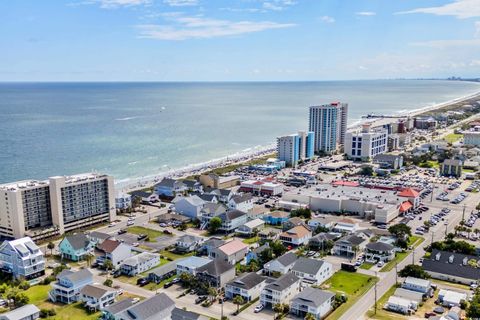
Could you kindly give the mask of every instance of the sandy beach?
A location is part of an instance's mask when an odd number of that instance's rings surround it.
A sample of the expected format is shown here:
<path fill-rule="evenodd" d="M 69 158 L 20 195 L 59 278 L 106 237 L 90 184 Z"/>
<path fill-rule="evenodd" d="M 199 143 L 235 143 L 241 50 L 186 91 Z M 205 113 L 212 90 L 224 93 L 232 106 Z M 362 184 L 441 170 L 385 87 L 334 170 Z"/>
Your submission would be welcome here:
<path fill-rule="evenodd" d="M 151 187 L 166 177 L 177 178 L 183 178 L 188 176 L 201 174 L 208 171 L 229 165 L 236 164 L 240 164 L 275 152 L 276 148 L 276 144 L 272 144 L 265 146 L 258 146 L 224 157 L 204 162 L 162 172 L 143 177 L 120 180 L 115 182 L 115 187 L 118 192 L 128 192 L 140 189 Z M 447 106 L 476 98 L 480 99 L 480 90 L 475 93 L 450 100 L 433 105 L 424 107 L 414 110 L 393 115 L 397 118 L 401 117 L 416 116 L 434 110 L 443 108 Z M 360 123 L 349 125 L 348 129 L 352 129 L 360 127 L 362 123 L 369 122 L 375 127 L 395 120 L 391 118 L 386 117 L 384 118 L 366 119 Z"/>

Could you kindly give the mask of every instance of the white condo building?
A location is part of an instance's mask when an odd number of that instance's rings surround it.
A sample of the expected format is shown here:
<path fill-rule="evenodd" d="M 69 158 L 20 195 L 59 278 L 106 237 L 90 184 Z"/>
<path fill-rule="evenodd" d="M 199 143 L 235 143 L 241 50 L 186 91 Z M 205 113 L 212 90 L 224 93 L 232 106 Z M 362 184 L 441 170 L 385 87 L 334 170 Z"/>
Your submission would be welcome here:
<path fill-rule="evenodd" d="M 371 129 L 369 125 L 364 125 L 361 129 L 350 131 L 346 133 L 344 149 L 345 152 L 350 159 L 356 160 L 369 161 L 375 157 L 376 155 L 384 153 L 388 151 L 388 131 L 384 128 L 379 128 Z"/>
<path fill-rule="evenodd" d="M 279 161 L 284 161 L 287 166 L 295 167 L 299 161 L 302 161 L 313 158 L 314 154 L 314 132 L 299 131 L 298 134 L 283 136 L 277 138 L 277 152 Z"/>
<path fill-rule="evenodd" d="M 113 221 L 116 216 L 113 177 L 94 173 L 88 173 L 71 176 L 62 176 L 52 177 L 44 181 L 21 181 L 0 185 L 0 236 L 7 238 L 20 238 L 26 236 L 36 240 L 56 235 L 105 221 Z"/>
<path fill-rule="evenodd" d="M 334 102 L 334 103 L 317 106 L 311 106 L 309 110 L 309 131 L 314 132 L 314 151 L 319 152 L 332 153 L 336 151 L 338 145 L 343 145 L 345 140 L 345 135 L 347 127 L 348 105 L 347 103 Z"/>

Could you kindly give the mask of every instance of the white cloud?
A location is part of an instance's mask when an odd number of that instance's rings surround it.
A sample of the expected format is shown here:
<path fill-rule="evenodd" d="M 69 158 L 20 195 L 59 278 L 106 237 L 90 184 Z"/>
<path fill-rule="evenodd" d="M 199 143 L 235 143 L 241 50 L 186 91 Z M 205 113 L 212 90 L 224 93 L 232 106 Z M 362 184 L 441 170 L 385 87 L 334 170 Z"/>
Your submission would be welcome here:
<path fill-rule="evenodd" d="M 356 12 L 356 15 L 361 16 L 375 16 L 376 14 L 376 12 L 366 11 L 362 11 L 360 12 Z"/>
<path fill-rule="evenodd" d="M 449 39 L 447 40 L 434 40 L 422 42 L 414 42 L 409 45 L 416 46 L 429 47 L 436 48 L 459 47 L 465 47 L 480 46 L 480 39 Z"/>
<path fill-rule="evenodd" d="M 407 11 L 399 12 L 396 14 L 401 14 L 422 13 L 438 15 L 445 16 L 454 16 L 460 19 L 463 19 L 475 17 L 480 17 L 480 0 L 456 0 L 453 2 L 449 3 L 442 6 L 434 7 L 419 8 Z"/>
<path fill-rule="evenodd" d="M 175 40 L 198 39 L 205 39 L 218 37 L 238 35 L 248 33 L 258 32 L 271 29 L 278 29 L 296 26 L 293 24 L 285 24 L 268 21 L 240 21 L 236 22 L 232 21 L 206 18 L 199 16 L 193 17 L 181 16 L 179 17 L 171 17 L 172 25 L 145 24 L 136 26 L 140 31 L 139 38 L 145 38 L 161 40 Z"/>
<path fill-rule="evenodd" d="M 183 6 L 194 6 L 198 5 L 198 0 L 163 0 L 164 3 L 170 6 L 178 7 Z"/>
<path fill-rule="evenodd" d="M 271 0 L 263 2 L 262 8 L 266 10 L 280 11 L 285 9 L 296 4 L 296 1 L 288 0 Z"/>
<path fill-rule="evenodd" d="M 335 21 L 336 20 L 332 17 L 328 16 L 323 16 L 319 19 L 323 22 L 328 23 L 334 23 Z"/>
<path fill-rule="evenodd" d="M 475 36 L 476 38 L 480 38 L 480 21 L 476 21 L 478 22 L 475 22 L 475 27 L 476 31 L 475 32 Z"/>
<path fill-rule="evenodd" d="M 152 0 L 99 0 L 95 2 L 99 2 L 101 7 L 103 8 L 112 9 L 110 8 L 126 7 L 144 5 L 150 4 Z"/>

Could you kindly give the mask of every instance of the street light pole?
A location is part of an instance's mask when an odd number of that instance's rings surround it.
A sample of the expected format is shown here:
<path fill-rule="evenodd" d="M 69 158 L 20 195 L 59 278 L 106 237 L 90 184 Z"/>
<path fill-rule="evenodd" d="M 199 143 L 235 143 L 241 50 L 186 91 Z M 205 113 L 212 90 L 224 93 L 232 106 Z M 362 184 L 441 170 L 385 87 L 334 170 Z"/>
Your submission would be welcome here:
<path fill-rule="evenodd" d="M 463 223 L 465 220 L 465 214 L 466 204 L 463 205 L 462 221 Z"/>
<path fill-rule="evenodd" d="M 375 295 L 374 312 L 375 315 L 377 311 L 377 280 L 376 278 L 375 280 L 374 291 Z M 377 279 L 377 272 L 377 271 L 375 271 L 375 275 Z"/>

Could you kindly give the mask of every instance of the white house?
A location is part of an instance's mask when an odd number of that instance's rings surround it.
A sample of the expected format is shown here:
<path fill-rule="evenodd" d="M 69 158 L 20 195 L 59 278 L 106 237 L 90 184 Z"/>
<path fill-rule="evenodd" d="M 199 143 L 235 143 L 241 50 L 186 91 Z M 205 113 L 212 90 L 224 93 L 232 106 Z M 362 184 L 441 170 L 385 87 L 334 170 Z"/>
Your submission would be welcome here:
<path fill-rule="evenodd" d="M 177 197 L 173 200 L 175 212 L 182 215 L 186 216 L 192 219 L 199 218 L 202 209 L 205 203 L 206 202 L 196 195 L 186 197 Z"/>
<path fill-rule="evenodd" d="M 30 237 L 21 238 L 9 241 L 4 241 L 0 246 L 0 267 L 3 272 L 10 273 L 15 278 L 24 278 L 28 280 L 39 277 L 45 274 L 45 262 L 43 253 Z"/>
<path fill-rule="evenodd" d="M 332 264 L 322 260 L 300 257 L 295 262 L 291 270 L 291 272 L 303 280 L 303 282 L 306 282 L 314 284 L 320 284 L 330 278 L 333 274 L 333 268 Z"/>
<path fill-rule="evenodd" d="M 236 233 L 246 236 L 250 236 L 259 231 L 263 228 L 265 224 L 264 220 L 258 218 L 253 220 L 249 221 L 236 229 Z"/>
<path fill-rule="evenodd" d="M 439 292 L 438 298 L 442 305 L 446 307 L 459 307 L 462 301 L 467 301 L 467 295 L 468 294 L 459 292 L 443 289 L 442 288 Z"/>
<path fill-rule="evenodd" d="M 92 285 L 87 285 L 80 290 L 80 301 L 84 302 L 85 306 L 91 310 L 102 310 L 107 306 L 115 302 L 118 293 L 116 289 L 102 285 L 98 284 L 90 284 Z"/>
<path fill-rule="evenodd" d="M 138 274 L 142 273 L 155 267 L 160 263 L 160 258 L 159 254 L 152 253 L 148 252 L 143 252 L 132 257 L 131 257 L 124 260 L 120 267 L 121 272 L 126 275 L 130 276 L 134 276 Z"/>
<path fill-rule="evenodd" d="M 128 258 L 132 256 L 131 247 L 125 244 L 115 240 L 109 239 L 103 241 L 99 246 L 98 244 L 98 249 L 104 254 L 97 257 L 97 263 L 101 265 L 107 260 L 111 261 L 115 269 L 119 268 L 123 261 Z"/>
<path fill-rule="evenodd" d="M 242 296 L 245 302 L 251 301 L 259 297 L 261 292 L 266 284 L 266 277 L 261 276 L 254 272 L 244 274 L 227 283 L 225 287 L 225 295 L 228 299 L 232 299 L 236 296 Z"/>
<path fill-rule="evenodd" d="M 231 209 L 247 212 L 251 211 L 253 208 L 253 198 L 251 194 L 247 193 L 242 193 L 244 194 L 239 194 L 235 195 L 230 199 L 228 203 L 228 207 Z"/>
<path fill-rule="evenodd" d="M 332 310 L 332 306 L 335 296 L 335 294 L 331 292 L 310 287 L 306 287 L 305 289 L 298 294 L 291 300 L 290 305 L 290 312 L 298 317 L 303 318 L 309 313 L 315 316 L 315 319 L 319 320 L 323 318 Z"/>
<path fill-rule="evenodd" d="M 203 244 L 205 240 L 204 238 L 186 234 L 177 239 L 177 240 L 175 244 L 176 250 L 182 252 L 191 252 L 199 248 Z"/>
<path fill-rule="evenodd" d="M 431 282 L 428 280 L 411 277 L 407 277 L 403 283 L 402 288 L 414 291 L 420 292 L 424 294 L 428 294 L 431 290 Z"/>
<path fill-rule="evenodd" d="M 280 239 L 284 244 L 288 245 L 299 246 L 305 244 L 307 244 L 309 240 L 312 236 L 312 232 L 309 229 L 302 225 L 301 225 L 294 227 L 280 234 Z"/>
<path fill-rule="evenodd" d="M 288 252 L 276 259 L 270 261 L 264 264 L 264 269 L 267 274 L 273 274 L 271 273 L 277 272 L 281 274 L 285 274 L 289 272 L 298 258 L 296 254 L 293 252 Z"/>
<path fill-rule="evenodd" d="M 239 240 L 235 239 L 224 244 L 213 250 L 210 254 L 210 258 L 217 259 L 221 259 L 230 263 L 234 264 L 244 259 L 248 251 L 248 245 Z"/>
<path fill-rule="evenodd" d="M 345 218 L 336 223 L 333 229 L 333 231 L 341 233 L 350 233 L 348 234 L 355 232 L 358 228 L 358 223 L 351 219 Z"/>
<path fill-rule="evenodd" d="M 4 313 L 0 314 L 0 320 L 34 320 L 39 318 L 40 316 L 40 310 L 38 307 L 33 304 L 28 304 L 23 306 Z"/>
<path fill-rule="evenodd" d="M 334 224 L 334 220 L 332 218 L 326 217 L 314 217 L 308 221 L 308 226 L 313 230 L 317 229 L 318 227 L 322 227 L 327 229 L 331 229 L 332 228 Z"/>
<path fill-rule="evenodd" d="M 381 242 L 369 242 L 365 247 L 365 251 L 366 261 L 375 263 L 379 261 L 383 261 L 384 262 L 393 260 L 395 257 L 395 250 L 393 245 L 387 243 Z"/>
<path fill-rule="evenodd" d="M 418 307 L 418 305 L 415 301 L 411 301 L 406 299 L 394 296 L 390 296 L 387 303 L 385 306 L 386 309 L 392 311 L 403 314 L 408 314 L 415 311 Z"/>
<path fill-rule="evenodd" d="M 356 254 L 361 252 L 366 245 L 367 239 L 361 235 L 356 235 L 352 234 L 341 238 L 335 242 L 333 249 L 332 247 L 332 252 L 334 255 L 351 257 L 356 256 Z"/>
<path fill-rule="evenodd" d="M 274 305 L 280 303 L 287 303 L 291 300 L 294 295 L 298 293 L 300 285 L 300 279 L 295 275 L 291 273 L 288 273 L 281 276 L 273 282 L 265 286 L 261 293 L 260 297 L 260 301 L 265 307 L 269 308 L 273 308 Z"/>

